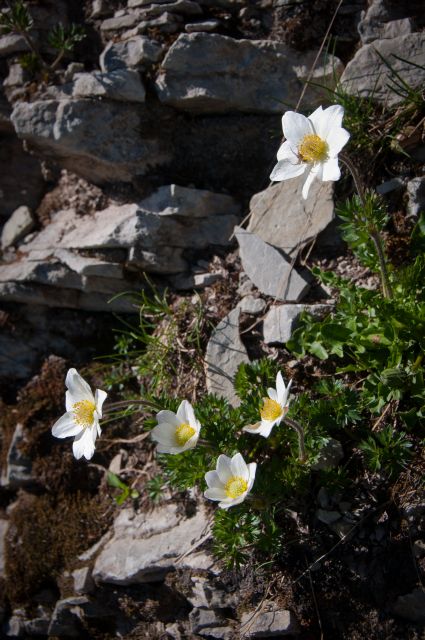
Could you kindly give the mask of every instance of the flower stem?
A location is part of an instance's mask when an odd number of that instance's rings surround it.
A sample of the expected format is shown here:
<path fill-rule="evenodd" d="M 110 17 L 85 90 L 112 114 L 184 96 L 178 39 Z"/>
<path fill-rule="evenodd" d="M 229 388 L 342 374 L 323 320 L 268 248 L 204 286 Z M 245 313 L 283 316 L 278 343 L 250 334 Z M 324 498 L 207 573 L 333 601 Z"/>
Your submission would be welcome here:
<path fill-rule="evenodd" d="M 158 409 L 156 404 L 146 400 L 139 400 L 134 399 L 130 400 L 126 400 L 122 401 L 114 402 L 106 406 L 107 411 L 120 409 L 125 408 L 132 405 L 140 405 L 149 407 L 154 409 Z"/>
<path fill-rule="evenodd" d="M 393 299 L 393 293 L 388 274 L 387 266 L 382 239 L 377 228 L 373 225 L 368 230 L 375 247 L 380 267 L 382 290 L 385 298 L 389 299 Z M 349 157 L 343 153 L 339 153 L 339 158 L 349 171 L 352 177 L 358 194 L 364 210 L 366 210 L 366 198 L 361 179 L 356 167 Z"/>
<path fill-rule="evenodd" d="M 298 436 L 299 456 L 299 460 L 301 463 L 305 463 L 307 458 L 305 450 L 304 431 L 303 427 L 296 421 L 290 418 L 286 417 L 284 419 L 285 423 L 296 431 Z"/>

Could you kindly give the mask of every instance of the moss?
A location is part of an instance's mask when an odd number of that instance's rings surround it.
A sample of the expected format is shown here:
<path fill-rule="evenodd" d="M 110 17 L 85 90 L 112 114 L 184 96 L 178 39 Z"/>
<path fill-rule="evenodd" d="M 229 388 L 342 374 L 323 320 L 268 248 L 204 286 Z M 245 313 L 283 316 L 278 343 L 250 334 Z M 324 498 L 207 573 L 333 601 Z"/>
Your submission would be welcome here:
<path fill-rule="evenodd" d="M 107 529 L 111 521 L 112 511 L 106 507 L 110 504 L 107 497 L 98 496 L 90 497 L 80 491 L 72 495 L 34 495 L 22 493 L 10 516 L 10 527 L 6 542 L 5 556 L 6 572 L 6 594 L 13 606 L 26 602 L 28 598 L 42 588 L 55 582 L 63 570 L 75 563 L 75 558 L 95 543 Z"/>

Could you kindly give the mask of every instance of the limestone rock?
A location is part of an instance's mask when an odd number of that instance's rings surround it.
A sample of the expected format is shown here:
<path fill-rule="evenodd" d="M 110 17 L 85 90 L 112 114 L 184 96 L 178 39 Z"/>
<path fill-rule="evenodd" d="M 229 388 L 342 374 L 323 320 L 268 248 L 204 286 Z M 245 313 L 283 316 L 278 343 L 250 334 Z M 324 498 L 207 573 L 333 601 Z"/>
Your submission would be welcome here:
<path fill-rule="evenodd" d="M 261 293 L 271 296 L 279 300 L 299 302 L 309 289 L 309 284 L 291 265 L 282 255 L 279 251 L 256 235 L 245 230 L 237 227 L 235 233 L 239 246 L 243 269 Z"/>
<path fill-rule="evenodd" d="M 284 305 L 276 305 L 272 306 L 264 319 L 263 329 L 264 341 L 268 344 L 285 344 L 290 338 L 300 316 L 303 310 L 315 316 L 319 316 L 326 315 L 332 308 L 328 305 L 315 305 L 293 304 L 286 304 Z"/>
<path fill-rule="evenodd" d="M 241 623 L 241 638 L 258 638 L 279 637 L 297 635 L 299 631 L 299 627 L 293 615 L 290 611 L 277 608 L 275 604 L 265 602 L 262 609 L 258 612 L 254 611 L 245 612 L 242 616 Z"/>
<path fill-rule="evenodd" d="M 282 103 L 291 103 L 302 88 L 302 82 L 306 77 L 316 54 L 312 52 L 301 56 L 285 44 L 269 41 L 238 40 L 217 34 L 193 33 L 181 34 L 169 50 L 164 60 L 156 84 L 157 93 L 162 102 L 181 109 L 200 112 L 240 111 L 266 113 L 282 113 Z M 332 82 L 332 73 L 336 71 L 336 77 L 341 71 L 341 63 L 336 59 L 326 59 L 322 57 L 317 64 L 314 81 L 323 84 Z M 310 107 L 318 101 L 318 94 L 309 89 L 304 100 Z"/>
<path fill-rule="evenodd" d="M 29 51 L 29 47 L 25 40 L 23 36 L 16 34 L 11 33 L 0 36 L 0 58 L 10 56 L 19 53 L 23 53 Z"/>
<path fill-rule="evenodd" d="M 250 219 L 248 231 L 256 234 L 264 241 L 282 250 L 289 255 L 293 255 L 298 247 L 311 240 L 328 226 L 334 217 L 333 182 L 321 182 L 316 180 L 312 183 L 307 201 L 302 198 L 301 193 L 305 175 L 295 178 L 280 182 L 269 187 L 265 190 L 254 195 L 250 202 Z"/>
<path fill-rule="evenodd" d="M 327 441 L 318 453 L 317 460 L 311 466 L 312 469 L 317 470 L 322 470 L 328 468 L 334 468 L 338 466 L 339 462 L 343 459 L 344 455 L 343 449 L 341 443 L 337 440 L 333 438 L 327 438 Z"/>
<path fill-rule="evenodd" d="M 122 16 L 110 18 L 103 21 L 100 28 L 102 32 L 110 32 L 121 31 L 136 26 L 140 20 L 140 15 L 137 13 L 130 13 Z"/>
<path fill-rule="evenodd" d="M 216 30 L 220 26 L 220 22 L 217 18 L 195 23 L 187 23 L 185 26 L 185 30 L 187 33 L 206 32 L 211 32 Z"/>
<path fill-rule="evenodd" d="M 32 214 L 29 208 L 25 206 L 22 206 L 15 210 L 4 226 L 2 231 L 0 244 L 2 250 L 17 243 L 30 232 L 31 232 L 35 225 Z"/>
<path fill-rule="evenodd" d="M 256 298 L 251 295 L 249 295 L 242 298 L 238 305 L 242 313 L 253 315 L 258 315 L 262 313 L 266 307 L 266 303 L 264 299 L 260 298 Z"/>
<path fill-rule="evenodd" d="M 81 596 L 79 597 L 73 597 L 64 599 L 57 602 L 53 613 L 48 632 L 48 636 L 56 636 L 70 638 L 79 638 L 82 634 L 82 628 L 81 621 L 83 613 L 81 607 L 88 602 L 87 597 Z"/>
<path fill-rule="evenodd" d="M 129 69 L 117 69 L 106 73 L 97 72 L 77 74 L 74 79 L 73 96 L 77 98 L 99 97 L 126 102 L 145 102 L 145 89 L 137 71 Z"/>
<path fill-rule="evenodd" d="M 222 612 L 204 608 L 195 608 L 188 614 L 192 632 L 201 636 L 209 638 L 213 638 L 219 640 L 232 640 L 235 636 L 234 622 L 227 619 L 223 616 Z"/>
<path fill-rule="evenodd" d="M 126 585 L 162 581 L 167 572 L 175 568 L 179 558 L 190 551 L 192 545 L 203 536 L 208 517 L 203 507 L 199 507 L 195 515 L 190 518 L 180 515 L 175 505 L 165 504 L 148 513 L 134 514 L 131 509 L 125 509 L 120 512 L 114 524 L 114 533 L 112 539 L 105 545 L 97 558 L 93 572 L 94 579 L 98 582 Z M 178 565 L 184 568 L 186 561 L 185 557 Z"/>
<path fill-rule="evenodd" d="M 414 30 L 414 26 L 412 16 L 416 12 L 411 3 L 407 4 L 403 3 L 393 3 L 386 0 L 373 0 L 370 4 L 366 11 L 362 13 L 361 21 L 358 26 L 358 30 L 363 44 L 368 44 L 377 39 L 393 38 L 410 33 Z M 409 16 L 409 8 L 412 13 Z"/>
<path fill-rule="evenodd" d="M 249 363 L 249 358 L 245 347 L 240 339 L 239 330 L 239 323 L 240 309 L 236 308 L 229 313 L 216 327 L 207 345 L 205 360 L 206 368 L 206 381 L 208 392 L 213 393 L 226 398 L 233 406 L 238 406 L 240 401 L 235 392 L 233 384 L 234 377 L 240 364 L 245 363 Z"/>
<path fill-rule="evenodd" d="M 31 461 L 27 455 L 21 451 L 20 447 L 25 441 L 24 429 L 22 424 L 17 423 L 7 455 L 7 464 L 5 476 L 1 478 L 1 485 L 16 489 L 29 486 L 34 484 L 34 478 L 31 473 L 32 469 L 32 465 Z"/>
<path fill-rule="evenodd" d="M 82 567 L 84 568 L 77 569 L 72 572 L 72 576 L 74 581 L 74 589 L 75 593 L 79 594 L 86 594 L 90 593 L 95 589 L 95 585 L 91 575 L 91 571 L 89 567 Z"/>
<path fill-rule="evenodd" d="M 165 7 L 161 4 L 153 3 L 146 9 L 145 14 L 148 17 L 161 15 L 166 10 L 167 12 L 190 16 L 197 16 L 202 14 L 202 10 L 199 4 L 191 0 L 177 0 L 166 3 Z"/>
<path fill-rule="evenodd" d="M 379 40 L 362 47 L 348 64 L 341 78 L 341 86 L 350 94 L 365 98 L 369 97 L 380 102 L 393 106 L 401 102 L 403 98 L 392 90 L 387 84 L 391 84 L 391 74 L 389 69 L 382 59 L 389 63 L 408 85 L 414 89 L 423 86 L 425 79 L 425 33 L 421 32 L 398 37 L 390 40 Z"/>
<path fill-rule="evenodd" d="M 123 41 L 109 43 L 100 56 L 100 67 L 103 72 L 109 72 L 125 68 L 146 68 L 159 61 L 163 54 L 163 47 L 155 41 L 145 36 L 136 36 Z"/>
<path fill-rule="evenodd" d="M 407 191 L 408 199 L 407 210 L 408 216 L 416 219 L 421 212 L 425 211 L 425 176 L 421 176 L 410 180 L 407 185 Z"/>
<path fill-rule="evenodd" d="M 9 522 L 4 519 L 0 519 L 0 577 L 4 579 L 5 563 L 5 543 L 6 537 L 8 530 Z"/>

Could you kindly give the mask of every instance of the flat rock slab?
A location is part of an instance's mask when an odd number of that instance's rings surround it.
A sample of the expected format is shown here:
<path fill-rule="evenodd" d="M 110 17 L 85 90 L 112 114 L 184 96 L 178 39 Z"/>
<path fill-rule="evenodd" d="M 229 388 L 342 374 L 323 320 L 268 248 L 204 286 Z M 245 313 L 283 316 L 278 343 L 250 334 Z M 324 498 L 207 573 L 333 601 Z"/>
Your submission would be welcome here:
<path fill-rule="evenodd" d="M 370 98 L 392 106 L 399 103 L 404 99 L 388 86 L 397 82 L 397 78 L 392 76 L 390 70 L 382 58 L 393 68 L 410 87 L 420 89 L 425 84 L 425 32 L 419 32 L 391 39 L 379 40 L 362 47 L 348 64 L 341 78 L 341 86 L 350 94 L 365 98 Z"/>
<path fill-rule="evenodd" d="M 278 609 L 272 602 L 270 606 L 271 611 L 263 611 L 257 612 L 253 611 L 245 612 L 242 617 L 241 622 L 241 638 L 262 638 L 281 637 L 298 634 L 299 630 L 298 624 L 293 615 L 289 610 Z"/>
<path fill-rule="evenodd" d="M 203 507 L 199 507 L 195 515 L 190 518 L 180 515 L 175 505 L 166 504 L 149 512 L 135 515 L 132 509 L 123 509 L 115 520 L 113 537 L 103 548 L 96 560 L 92 576 L 98 582 L 126 585 L 160 581 L 175 567 L 196 566 L 196 562 L 191 562 L 190 553 L 192 546 L 202 538 L 209 522 Z M 197 554 L 198 568 L 207 569 L 205 554 Z M 188 560 L 180 560 L 188 552 Z"/>
<path fill-rule="evenodd" d="M 294 329 L 300 316 L 303 311 L 310 313 L 315 316 L 320 316 L 328 314 L 333 308 L 329 305 L 315 305 L 293 304 L 273 305 L 264 319 L 263 330 L 264 341 L 268 344 L 284 344 L 290 339 Z"/>
<path fill-rule="evenodd" d="M 121 68 L 106 72 L 81 73 L 75 75 L 73 84 L 72 95 L 77 98 L 89 98 L 94 97 L 126 102 L 139 102 L 143 103 L 145 100 L 145 89 L 138 72 L 132 69 Z"/>
<path fill-rule="evenodd" d="M 310 188 L 308 200 L 303 200 L 301 193 L 305 175 L 295 178 L 280 182 L 253 196 L 250 202 L 250 219 L 248 231 L 256 234 L 265 242 L 283 250 L 287 255 L 293 255 L 298 247 L 311 240 L 328 226 L 334 217 L 333 188 L 333 182 L 322 182 L 315 180 Z"/>
<path fill-rule="evenodd" d="M 4 249 L 18 242 L 28 234 L 36 226 L 30 209 L 25 206 L 19 206 L 4 225 L 1 236 L 1 248 Z"/>
<path fill-rule="evenodd" d="M 181 34 L 169 50 L 163 62 L 156 84 L 156 89 L 161 102 L 189 111 L 210 112 L 241 111 L 263 113 L 281 113 L 285 104 L 292 103 L 300 91 L 316 56 L 316 52 L 301 54 L 284 44 L 270 41 L 237 40 L 226 36 L 204 33 Z M 321 56 L 316 67 L 313 82 L 323 85 L 333 85 L 342 70 L 342 64 L 337 58 Z M 320 93 L 310 88 L 306 92 L 304 104 L 310 107 L 320 101 Z"/>
<path fill-rule="evenodd" d="M 110 42 L 100 56 L 100 67 L 103 72 L 110 72 L 118 69 L 133 68 L 145 68 L 159 61 L 163 54 L 163 47 L 158 43 L 145 36 L 136 36 L 120 42 Z"/>
<path fill-rule="evenodd" d="M 310 285 L 291 265 L 276 248 L 265 242 L 257 235 L 236 226 L 235 233 L 239 246 L 242 265 L 245 272 L 261 293 L 271 296 L 278 300 L 299 302 L 307 292 Z"/>
<path fill-rule="evenodd" d="M 240 364 L 245 363 L 249 363 L 249 358 L 245 347 L 240 339 L 239 326 L 240 308 L 237 307 L 228 314 L 216 327 L 208 343 L 205 357 L 206 369 L 206 381 L 208 392 L 224 397 L 234 406 L 238 406 L 240 401 L 235 392 L 233 384 L 234 377 Z"/>

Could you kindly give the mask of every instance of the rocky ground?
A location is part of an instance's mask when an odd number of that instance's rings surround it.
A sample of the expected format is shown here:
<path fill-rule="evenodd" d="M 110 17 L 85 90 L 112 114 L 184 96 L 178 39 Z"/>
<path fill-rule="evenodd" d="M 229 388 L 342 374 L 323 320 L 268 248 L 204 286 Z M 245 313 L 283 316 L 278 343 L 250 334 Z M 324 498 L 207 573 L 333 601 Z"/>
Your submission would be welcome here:
<path fill-rule="evenodd" d="M 374 289 L 378 279 L 348 253 L 335 222 L 335 202 L 348 194 L 349 178 L 337 183 L 313 183 L 308 200 L 302 202 L 300 178 L 270 186 L 268 178 L 281 137 L 280 117 L 284 109 L 296 107 L 306 79 L 310 80 L 300 108 L 307 113 L 326 100 L 338 80 L 348 96 L 372 97 L 380 109 L 395 107 L 400 99 L 389 87 L 388 58 L 407 84 L 421 88 L 425 79 L 424 14 L 420 2 L 322 0 L 312 3 L 265 0 L 249 3 L 238 0 L 95 0 L 88 2 L 33 0 L 25 2 L 34 20 L 32 36 L 47 61 L 54 56 L 46 40 L 47 29 L 59 22 L 83 24 L 87 35 L 50 75 L 32 74 L 20 64 L 29 46 L 21 34 L 0 35 L 0 327 L 1 432 L 0 543 L 0 602 L 3 637 L 223 639 L 273 637 L 415 640 L 422 637 L 425 605 L 423 588 L 425 507 L 422 482 L 424 462 L 400 475 L 389 504 L 379 492 L 374 476 L 361 478 L 350 496 L 314 490 L 304 513 L 293 512 L 282 560 L 272 567 L 254 558 L 239 570 L 228 570 L 211 554 L 211 510 L 196 493 L 165 494 L 155 503 L 146 484 L 158 471 L 153 450 L 141 428 L 145 413 L 108 424 L 91 463 L 76 462 L 68 448 L 51 437 L 50 427 L 63 410 L 63 382 L 68 366 L 83 367 L 93 386 L 112 388 L 112 399 L 120 400 L 118 374 L 138 394 L 150 373 L 96 358 L 113 354 L 122 321 L 136 326 L 142 291 L 168 287 L 174 325 L 167 319 L 155 329 L 162 345 L 173 335 L 175 363 L 168 389 L 196 401 L 206 389 L 236 402 L 231 381 L 239 365 L 265 355 L 279 361 L 301 391 L 325 371 L 310 357 L 298 363 L 284 347 L 303 309 L 322 316 L 334 307 L 334 292 L 317 285 L 310 270 L 316 265 Z M 393 262 L 403 262 L 406 239 L 425 204 L 423 120 L 397 141 L 411 157 L 387 155 L 384 162 L 352 151 L 366 181 L 387 199 L 392 217 L 387 240 Z M 139 490 L 140 498 L 117 507 L 105 474 L 108 469 Z M 107 377 L 115 364 L 114 385 Z"/>

